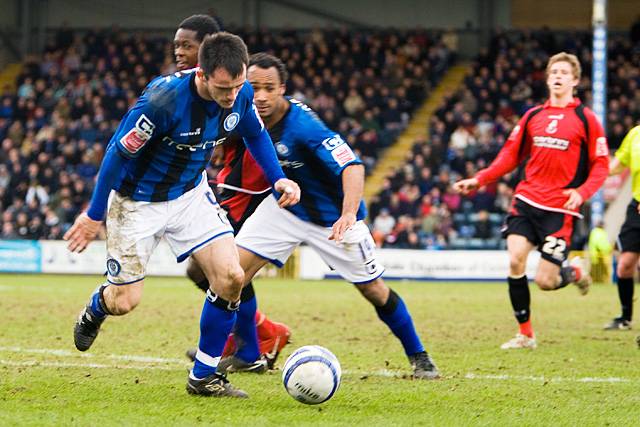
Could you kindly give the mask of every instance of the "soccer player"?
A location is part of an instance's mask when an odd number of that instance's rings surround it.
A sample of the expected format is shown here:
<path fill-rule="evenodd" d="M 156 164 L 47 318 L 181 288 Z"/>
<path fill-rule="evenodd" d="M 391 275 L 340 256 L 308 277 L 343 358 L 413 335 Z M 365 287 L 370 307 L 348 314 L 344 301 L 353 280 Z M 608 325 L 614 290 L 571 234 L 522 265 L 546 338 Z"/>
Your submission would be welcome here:
<path fill-rule="evenodd" d="M 287 74 L 284 64 L 278 59 L 264 52 L 251 56 L 248 78 L 254 88 L 256 106 L 275 144 L 276 151 L 286 175 L 300 184 L 302 191 L 301 201 L 295 208 L 279 210 L 274 197 L 266 197 L 244 224 L 236 238 L 246 283 L 268 262 L 281 267 L 296 247 L 304 242 L 313 247 L 330 266 L 344 278 L 352 283 L 374 307 L 379 317 L 400 340 L 414 370 L 414 378 L 429 379 L 438 378 L 438 371 L 419 338 L 408 310 L 400 296 L 386 286 L 382 278 L 384 267 L 376 260 L 374 240 L 363 220 L 367 212 L 362 198 L 364 182 L 364 166 L 341 136 L 327 128 L 309 107 L 295 100 L 284 97 Z M 221 371 L 233 371 L 236 366 L 241 366 L 253 360 L 243 360 L 238 355 L 222 359 L 219 366 Z M 239 317 L 236 327 L 236 335 L 242 340 L 245 329 L 244 319 Z"/>
<path fill-rule="evenodd" d="M 218 33 L 202 41 L 199 52 L 199 68 L 156 79 L 149 84 L 134 106 L 126 114 L 108 146 L 88 210 L 80 215 L 65 236 L 71 251 L 82 252 L 95 236 L 103 220 L 108 198 L 111 193 L 107 217 L 107 282 L 97 288 L 78 318 L 74 330 L 75 345 L 81 352 L 89 349 L 107 315 L 124 315 L 136 307 L 141 298 L 147 261 L 160 239 L 165 236 L 179 263 L 191 256 L 197 261 L 212 285 L 207 292 L 200 323 L 200 337 L 198 357 L 188 378 L 187 389 L 192 394 L 246 397 L 246 393 L 233 387 L 215 370 L 224 345 L 235 322 L 244 275 L 239 264 L 231 227 L 207 183 L 205 170 L 214 146 L 222 142 L 233 129 L 245 138 L 246 144 L 275 190 L 283 193 L 278 202 L 283 208 L 299 201 L 299 186 L 284 175 L 278 163 L 272 143 L 253 104 L 253 90 L 246 80 L 248 57 L 246 45 L 239 37 L 226 33 Z"/>
<path fill-rule="evenodd" d="M 580 80 L 581 68 L 578 59 L 573 55 L 563 52 L 550 57 L 546 70 L 549 98 L 546 102 L 527 111 L 513 130 L 501 151 L 489 167 L 478 172 L 474 177 L 462 180 L 454 184 L 454 189 L 464 194 L 495 181 L 521 164 L 526 163 L 524 179 L 518 184 L 504 230 L 510 261 L 508 282 L 510 300 L 520 329 L 515 337 L 500 347 L 504 349 L 536 348 L 537 344 L 530 320 L 530 294 L 525 269 L 528 255 L 536 246 L 542 255 L 534 281 L 542 290 L 557 290 L 571 283 L 576 284 L 583 295 L 588 292 L 590 279 L 577 258 L 567 265 L 566 261 L 575 219 L 581 217 L 579 207 L 600 188 L 608 173 L 608 148 L 603 129 L 592 111 L 580 103 L 573 93 Z"/>
<path fill-rule="evenodd" d="M 615 318 L 605 326 L 605 330 L 631 330 L 631 324 L 633 308 L 634 282 L 634 276 L 640 256 L 640 154 L 640 126 L 636 126 L 626 135 L 610 164 L 610 171 L 611 175 L 620 173 L 627 167 L 631 169 L 633 198 L 628 206 L 625 220 L 617 239 L 617 248 L 620 252 L 617 267 L 617 281 L 618 293 L 621 306 L 621 316 Z"/>
<path fill-rule="evenodd" d="M 219 186 L 223 191 L 218 197 L 220 204 L 225 211 L 236 234 L 246 218 L 251 215 L 263 198 L 270 194 L 270 185 L 253 159 L 246 150 L 241 137 L 234 134 L 221 146 L 224 150 L 224 168 L 218 178 Z M 246 359 L 255 359 L 254 353 L 258 352 L 261 356 L 256 363 L 245 368 L 251 371 L 261 371 L 267 368 L 272 368 L 280 352 L 289 341 L 290 329 L 284 324 L 272 321 L 264 314 L 257 310 L 249 310 L 255 313 L 257 339 L 246 342 L 239 348 L 232 332 L 223 351 L 223 356 L 231 355 L 237 351 Z M 174 52 L 178 69 L 185 70 L 196 67 L 198 62 L 198 49 L 205 36 L 221 31 L 213 18 L 207 15 L 192 15 L 181 22 L 174 36 Z M 197 264 L 190 259 L 187 273 L 197 286 L 205 292 L 209 289 L 209 282 Z M 248 306 L 255 303 L 253 285 L 250 283 L 243 288 L 238 316 L 243 316 Z M 189 358 L 194 361 L 196 352 L 194 348 L 186 353 Z"/>

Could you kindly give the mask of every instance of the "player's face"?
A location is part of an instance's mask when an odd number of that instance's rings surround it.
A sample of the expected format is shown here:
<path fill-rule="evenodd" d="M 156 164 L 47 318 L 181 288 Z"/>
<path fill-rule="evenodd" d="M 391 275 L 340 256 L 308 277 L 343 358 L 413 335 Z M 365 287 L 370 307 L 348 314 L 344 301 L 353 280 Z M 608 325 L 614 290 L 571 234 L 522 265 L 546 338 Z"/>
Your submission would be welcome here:
<path fill-rule="evenodd" d="M 239 93 L 246 80 L 246 66 L 243 66 L 243 71 L 239 76 L 233 77 L 224 68 L 218 68 L 209 76 L 205 76 L 202 70 L 198 70 L 197 75 L 204 84 L 207 93 L 210 99 L 216 102 L 223 108 L 232 108 Z"/>
<path fill-rule="evenodd" d="M 274 66 L 266 69 L 254 65 L 248 68 L 248 79 L 254 90 L 254 102 L 261 117 L 265 119 L 273 115 L 278 106 L 281 99 L 285 92 L 285 85 L 281 83 L 278 72 Z"/>
<path fill-rule="evenodd" d="M 550 67 L 547 78 L 547 85 L 551 94 L 557 97 L 561 97 L 573 94 L 573 89 L 579 84 L 578 79 L 574 76 L 572 67 L 570 63 L 564 61 L 560 61 L 555 63 Z"/>
<path fill-rule="evenodd" d="M 198 64 L 198 52 L 200 43 L 197 39 L 197 35 L 196 31 L 181 28 L 176 31 L 174 38 L 174 53 L 178 70 L 183 70 L 193 68 Z"/>

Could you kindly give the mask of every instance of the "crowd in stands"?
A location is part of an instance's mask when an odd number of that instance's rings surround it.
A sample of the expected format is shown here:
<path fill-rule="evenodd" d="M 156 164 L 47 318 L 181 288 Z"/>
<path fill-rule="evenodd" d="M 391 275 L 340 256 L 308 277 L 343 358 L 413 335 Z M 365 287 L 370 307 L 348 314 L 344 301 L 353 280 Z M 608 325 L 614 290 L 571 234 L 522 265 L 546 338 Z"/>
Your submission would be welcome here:
<path fill-rule="evenodd" d="M 81 35 L 64 28 L 50 41 L 41 56 L 27 59 L 17 82 L 17 92 L 3 87 L 0 98 L 0 239 L 60 239 L 79 212 L 86 208 L 106 145 L 125 113 L 153 77 L 174 72 L 172 41 L 164 37 L 144 35 L 115 30 L 93 31 Z M 369 169 L 373 166 L 381 149 L 391 143 L 406 125 L 412 113 L 446 70 L 452 59 L 452 54 L 442 42 L 439 34 L 420 30 L 408 31 L 336 31 L 278 31 L 238 32 L 245 40 L 251 52 L 268 51 L 282 58 L 289 70 L 288 92 L 315 109 L 330 127 L 338 131 L 355 147 Z M 209 175 L 216 175 L 213 166 Z"/>
<path fill-rule="evenodd" d="M 547 31 L 532 32 L 514 31 L 495 33 L 489 47 L 480 52 L 461 88 L 449 97 L 432 118 L 427 138 L 416 141 L 404 167 L 389 174 L 381 191 L 371 202 L 370 207 L 374 236 L 379 246 L 405 248 L 498 248 L 504 245 L 499 230 L 509 206 L 518 175 L 517 170 L 496 184 L 481 189 L 466 199 L 452 192 L 452 184 L 459 179 L 472 176 L 490 163 L 523 113 L 546 98 L 545 67 L 549 55 L 566 50 L 579 56 L 583 70 L 578 96 L 589 106 L 591 102 L 591 35 L 587 33 L 566 34 Z M 610 149 L 615 150 L 628 130 L 640 121 L 640 42 L 632 43 L 627 36 L 615 36 L 610 39 L 608 70 L 608 105 L 607 126 Z"/>

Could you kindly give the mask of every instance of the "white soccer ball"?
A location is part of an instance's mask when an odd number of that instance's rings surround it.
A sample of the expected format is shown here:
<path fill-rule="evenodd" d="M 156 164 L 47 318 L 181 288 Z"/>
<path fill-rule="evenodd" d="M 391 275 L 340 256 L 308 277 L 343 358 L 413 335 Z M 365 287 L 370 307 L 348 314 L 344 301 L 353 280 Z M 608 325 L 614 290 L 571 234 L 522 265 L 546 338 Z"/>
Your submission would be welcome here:
<path fill-rule="evenodd" d="M 298 401 L 307 404 L 318 404 L 329 400 L 337 390 L 340 384 L 341 374 L 341 366 L 336 356 L 327 349 L 316 345 L 308 345 L 295 350 L 286 361 L 283 370 L 283 384 L 288 393 Z"/>

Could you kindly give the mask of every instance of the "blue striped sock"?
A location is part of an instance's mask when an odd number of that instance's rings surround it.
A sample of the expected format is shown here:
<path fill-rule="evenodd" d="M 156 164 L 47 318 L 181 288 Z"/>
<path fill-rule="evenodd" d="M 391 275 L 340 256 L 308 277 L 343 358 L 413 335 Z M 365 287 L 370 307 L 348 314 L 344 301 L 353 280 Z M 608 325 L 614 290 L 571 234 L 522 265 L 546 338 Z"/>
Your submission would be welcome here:
<path fill-rule="evenodd" d="M 206 361 L 196 358 L 193 370 L 193 376 L 200 379 L 204 378 L 215 373 L 221 355 L 227 338 L 233 327 L 236 320 L 236 311 L 232 311 L 220 307 L 212 302 L 207 298 L 204 303 L 200 323 L 200 330 L 199 351 L 208 356 Z"/>
<path fill-rule="evenodd" d="M 101 302 L 100 303 L 101 296 L 101 292 L 108 284 L 103 284 L 97 288 L 94 292 L 91 297 L 91 310 L 98 318 L 102 318 L 106 317 L 108 313 L 106 313 Z"/>
<path fill-rule="evenodd" d="M 408 356 L 425 351 L 424 347 L 415 329 L 414 324 L 405 304 L 401 298 L 391 289 L 387 303 L 381 307 L 376 307 L 378 316 L 390 329 L 393 333 L 401 342 L 405 352 Z"/>
<path fill-rule="evenodd" d="M 246 362 L 252 362 L 258 359 L 260 355 L 255 317 L 257 306 L 257 299 L 254 297 L 247 301 L 243 300 L 238 311 L 234 334 L 238 337 L 242 344 L 235 355 Z"/>

